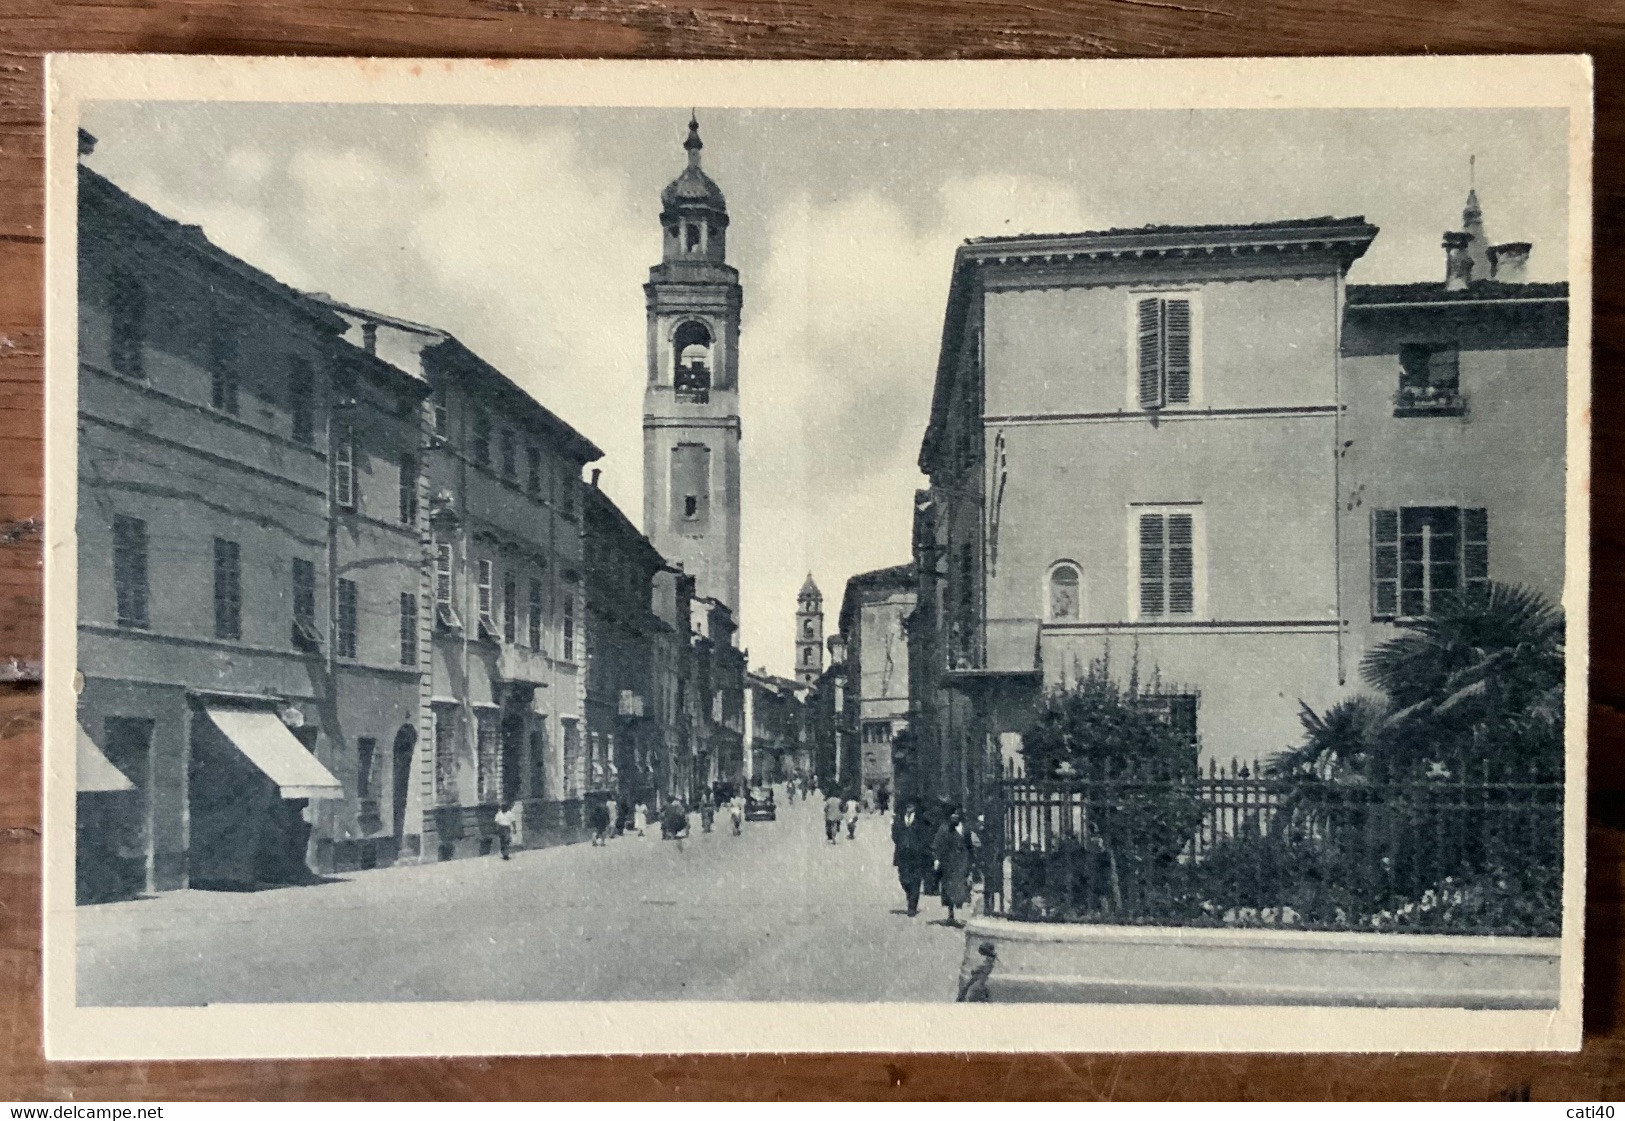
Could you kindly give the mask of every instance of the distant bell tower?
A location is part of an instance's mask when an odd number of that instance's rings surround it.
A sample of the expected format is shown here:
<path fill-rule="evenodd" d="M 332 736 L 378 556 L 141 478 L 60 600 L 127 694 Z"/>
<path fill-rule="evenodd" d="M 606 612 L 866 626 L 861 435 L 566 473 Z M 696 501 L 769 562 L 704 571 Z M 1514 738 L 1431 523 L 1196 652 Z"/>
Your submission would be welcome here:
<path fill-rule="evenodd" d="M 740 415 L 738 381 L 738 346 L 742 296 L 737 270 L 725 263 L 726 233 L 729 222 L 723 191 L 701 170 L 699 125 L 691 116 L 686 140 L 687 166 L 662 192 L 663 258 L 645 286 L 647 317 L 647 384 L 644 406 L 644 531 L 659 551 L 695 579 L 697 595 L 718 599 L 740 617 Z"/>
<path fill-rule="evenodd" d="M 797 680 L 805 684 L 814 684 L 821 675 L 823 667 L 824 622 L 821 594 L 810 572 L 798 595 L 796 631 L 796 654 L 795 671 Z"/>

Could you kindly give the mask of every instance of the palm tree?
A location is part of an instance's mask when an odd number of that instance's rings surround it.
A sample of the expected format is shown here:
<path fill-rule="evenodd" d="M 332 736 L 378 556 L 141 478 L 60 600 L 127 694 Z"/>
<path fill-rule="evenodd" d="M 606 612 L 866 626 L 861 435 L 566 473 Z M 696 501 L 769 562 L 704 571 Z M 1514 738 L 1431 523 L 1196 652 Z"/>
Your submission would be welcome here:
<path fill-rule="evenodd" d="M 1300 720 L 1304 729 L 1304 743 L 1274 754 L 1264 762 L 1264 774 L 1269 777 L 1336 781 L 1361 773 L 1373 750 L 1378 730 L 1385 718 L 1385 709 L 1379 701 L 1367 696 L 1356 696 L 1339 702 L 1321 715 L 1300 701 Z"/>
<path fill-rule="evenodd" d="M 1360 663 L 1363 677 L 1390 697 L 1391 709 L 1374 742 L 1392 763 L 1412 765 L 1453 755 L 1471 760 L 1517 763 L 1548 772 L 1562 763 L 1564 624 L 1562 612 L 1536 592 L 1520 586 L 1491 584 L 1484 595 L 1453 597 L 1429 616 L 1402 624 L 1405 632 L 1371 650 Z"/>

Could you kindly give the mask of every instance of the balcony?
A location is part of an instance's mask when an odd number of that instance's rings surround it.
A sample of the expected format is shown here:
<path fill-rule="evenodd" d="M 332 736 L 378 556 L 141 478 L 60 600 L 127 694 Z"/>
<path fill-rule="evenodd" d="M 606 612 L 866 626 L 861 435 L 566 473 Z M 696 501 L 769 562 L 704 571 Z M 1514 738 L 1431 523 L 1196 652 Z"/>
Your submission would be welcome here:
<path fill-rule="evenodd" d="M 675 400 L 680 403 L 699 404 L 709 404 L 709 388 L 676 388 L 674 392 Z"/>
<path fill-rule="evenodd" d="M 1464 416 L 1467 411 L 1466 399 L 1457 388 L 1438 385 L 1401 386 L 1394 398 L 1395 417 Z"/>
<path fill-rule="evenodd" d="M 520 645 L 503 643 L 500 647 L 497 660 L 496 673 L 503 681 L 546 685 L 551 663 L 545 654 Z"/>

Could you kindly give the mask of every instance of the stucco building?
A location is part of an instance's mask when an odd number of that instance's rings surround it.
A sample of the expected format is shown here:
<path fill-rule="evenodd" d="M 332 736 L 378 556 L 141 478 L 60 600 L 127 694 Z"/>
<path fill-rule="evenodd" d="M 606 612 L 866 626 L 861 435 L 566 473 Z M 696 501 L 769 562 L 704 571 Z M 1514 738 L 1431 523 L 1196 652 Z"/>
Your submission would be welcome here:
<path fill-rule="evenodd" d="M 611 797 L 620 803 L 656 805 L 669 785 L 673 745 L 666 743 L 654 698 L 656 637 L 667 625 L 654 613 L 654 577 L 665 565 L 659 554 L 594 481 L 584 491 L 586 598 L 586 659 L 587 773 L 584 785 L 588 797 Z"/>
<path fill-rule="evenodd" d="M 915 502 L 918 601 L 910 653 L 933 664 L 917 667 L 909 749 L 927 791 L 977 801 L 1001 760 L 1012 757 L 1044 688 L 1063 684 L 1103 657 L 1122 675 L 1156 676 L 1171 718 L 1188 727 L 1204 758 L 1255 760 L 1299 739 L 1299 702 L 1320 710 L 1357 688 L 1360 653 L 1393 633 L 1395 620 L 1426 611 L 1430 595 L 1494 578 L 1555 589 L 1561 573 L 1565 288 L 1520 283 L 1528 245 L 1488 246 L 1474 198 L 1462 231 L 1446 235 L 1450 282 L 1378 287 L 1348 286 L 1345 276 L 1378 232 L 1362 219 L 1308 219 L 1240 226 L 1166 227 L 968 241 L 956 254 L 932 413 L 919 462 L 932 484 Z M 1507 262 L 1500 278 L 1461 276 L 1472 255 Z"/>
<path fill-rule="evenodd" d="M 333 642 L 333 569 L 343 531 L 333 497 L 334 384 L 345 376 L 364 384 L 367 431 L 388 423 L 369 412 L 379 395 L 413 403 L 413 391 L 341 356 L 343 323 L 328 310 L 212 245 L 198 229 L 168 220 L 87 168 L 79 169 L 78 665 L 84 684 L 77 703 L 82 753 L 107 759 L 130 788 L 91 793 L 80 841 L 81 893 L 94 898 L 220 881 L 291 880 L 304 876 L 317 816 L 311 803 L 345 799 L 340 774 L 354 774 L 356 743 L 345 738 L 332 708 L 339 662 Z M 368 694 L 377 735 L 414 708 L 416 682 L 384 676 Z M 354 802 L 319 819 L 328 830 L 355 821 Z"/>
<path fill-rule="evenodd" d="M 429 391 L 417 426 L 423 482 L 418 497 L 419 571 L 415 619 L 402 592 L 392 630 L 403 660 L 415 625 L 421 706 L 412 777 L 406 781 L 401 813 L 404 851 L 425 861 L 491 853 L 497 844 L 493 816 L 502 805 L 521 802 L 520 844 L 572 838 L 582 830 L 582 800 L 592 781 L 585 722 L 585 601 L 581 469 L 601 455 L 597 447 L 446 331 L 326 299 L 321 301 L 346 322 L 346 342 L 421 381 Z M 401 764 L 408 758 L 404 738 L 394 749 Z"/>

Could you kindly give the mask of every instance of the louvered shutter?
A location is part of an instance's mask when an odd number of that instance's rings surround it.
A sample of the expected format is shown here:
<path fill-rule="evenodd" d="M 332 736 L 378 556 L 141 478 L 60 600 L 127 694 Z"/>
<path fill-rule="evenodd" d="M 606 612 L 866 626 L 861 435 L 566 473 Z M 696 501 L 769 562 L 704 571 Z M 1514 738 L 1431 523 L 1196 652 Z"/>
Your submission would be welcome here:
<path fill-rule="evenodd" d="M 1167 609 L 1169 614 L 1191 614 L 1194 610 L 1194 593 L 1193 572 L 1194 568 L 1192 515 L 1187 514 L 1170 514 L 1166 519 L 1168 537 L 1167 554 L 1168 585 L 1167 596 Z"/>
<path fill-rule="evenodd" d="M 1163 406 L 1163 392 L 1161 331 L 1162 301 L 1154 297 L 1140 300 L 1138 304 L 1138 387 L 1140 407 L 1150 409 Z"/>
<path fill-rule="evenodd" d="M 1377 620 L 1394 619 L 1398 610 L 1399 576 L 1399 521 L 1398 510 L 1372 510 L 1371 520 L 1372 532 L 1372 617 Z"/>
<path fill-rule="evenodd" d="M 1463 545 L 1463 585 L 1465 593 L 1470 597 L 1482 597 L 1487 594 L 1489 578 L 1488 569 L 1488 543 L 1487 510 L 1482 508 L 1468 508 L 1462 510 Z"/>
<path fill-rule="evenodd" d="M 1188 404 L 1190 400 L 1191 366 L 1191 307 L 1189 299 L 1168 299 L 1163 302 L 1163 342 L 1165 369 L 1165 404 Z"/>
<path fill-rule="evenodd" d="M 1159 514 L 1142 514 L 1139 519 L 1140 613 L 1143 618 L 1161 617 L 1165 609 L 1164 516 Z"/>

